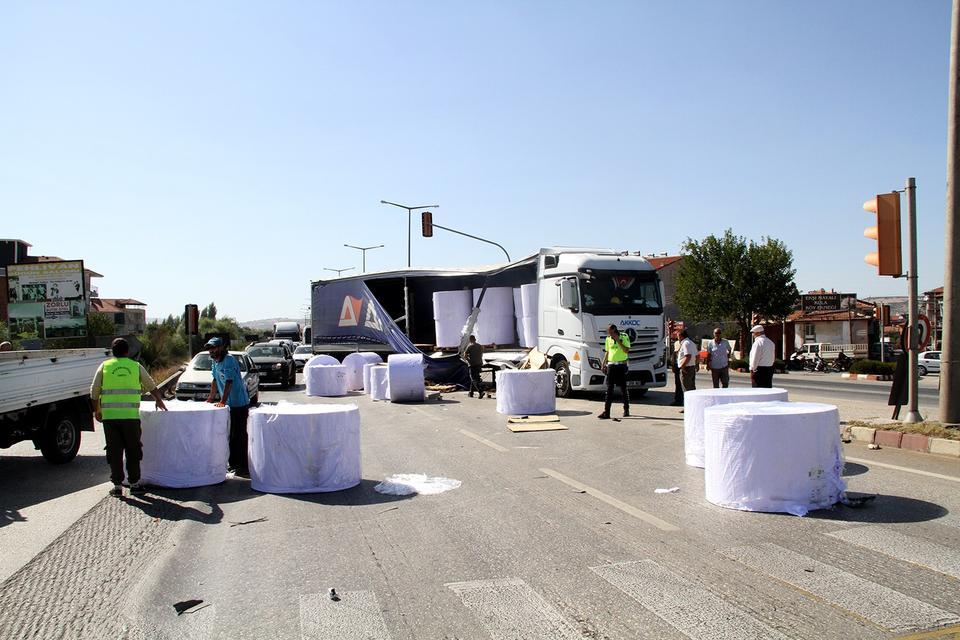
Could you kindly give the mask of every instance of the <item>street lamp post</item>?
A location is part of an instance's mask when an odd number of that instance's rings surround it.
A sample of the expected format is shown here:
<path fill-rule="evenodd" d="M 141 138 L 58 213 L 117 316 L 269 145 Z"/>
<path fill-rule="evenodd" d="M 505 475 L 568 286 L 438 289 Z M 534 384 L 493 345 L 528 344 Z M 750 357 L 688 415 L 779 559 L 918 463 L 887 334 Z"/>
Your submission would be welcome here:
<path fill-rule="evenodd" d="M 337 273 L 337 277 L 340 277 L 340 274 L 346 271 L 348 271 L 353 269 L 356 267 L 350 267 L 342 269 L 328 268 L 325 267 L 324 270 L 332 271 Z"/>
<path fill-rule="evenodd" d="M 401 208 L 406 210 L 408 214 L 408 270 L 411 266 L 411 217 L 412 211 L 417 210 L 434 208 L 438 208 L 440 205 L 424 205 L 412 207 L 392 202 L 381 200 L 381 203 Z M 410 310 L 409 301 L 408 279 L 404 276 L 404 320 L 406 333 L 409 338 L 411 334 Z"/>
<path fill-rule="evenodd" d="M 361 251 L 362 255 L 362 273 L 365 273 L 366 270 L 365 265 L 365 255 L 367 250 L 370 250 L 384 247 L 384 244 L 366 247 L 354 246 L 355 245 L 344 244 L 345 247 L 352 248 L 356 249 Z"/>

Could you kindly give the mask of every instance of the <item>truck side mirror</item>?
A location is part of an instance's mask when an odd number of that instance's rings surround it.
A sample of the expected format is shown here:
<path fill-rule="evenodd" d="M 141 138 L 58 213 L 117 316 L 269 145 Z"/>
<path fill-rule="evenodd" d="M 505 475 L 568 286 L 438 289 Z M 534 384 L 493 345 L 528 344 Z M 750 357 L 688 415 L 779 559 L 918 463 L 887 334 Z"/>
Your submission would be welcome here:
<path fill-rule="evenodd" d="M 579 307 L 576 292 L 576 288 L 575 281 L 566 279 L 560 281 L 560 307 L 575 311 Z"/>

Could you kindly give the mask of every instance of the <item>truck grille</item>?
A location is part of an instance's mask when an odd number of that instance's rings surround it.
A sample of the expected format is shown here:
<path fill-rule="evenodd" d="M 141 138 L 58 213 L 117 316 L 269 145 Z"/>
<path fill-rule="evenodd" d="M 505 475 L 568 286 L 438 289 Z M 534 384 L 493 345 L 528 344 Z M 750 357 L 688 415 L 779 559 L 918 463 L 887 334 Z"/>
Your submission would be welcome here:
<path fill-rule="evenodd" d="M 653 359 L 656 355 L 658 344 L 660 340 L 656 329 L 632 329 L 632 330 L 626 330 L 629 336 L 631 331 L 634 335 L 631 340 L 631 346 L 629 352 L 628 363 L 638 363 L 647 361 Z M 606 335 L 604 332 L 599 343 L 601 349 L 605 347 L 605 341 Z"/>

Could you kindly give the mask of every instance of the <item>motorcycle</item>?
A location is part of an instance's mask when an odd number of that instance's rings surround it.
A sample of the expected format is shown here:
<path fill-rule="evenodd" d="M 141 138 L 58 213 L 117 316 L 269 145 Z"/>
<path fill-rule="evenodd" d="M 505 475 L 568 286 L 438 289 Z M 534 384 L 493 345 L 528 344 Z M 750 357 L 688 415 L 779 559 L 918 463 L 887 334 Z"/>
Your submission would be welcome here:
<path fill-rule="evenodd" d="M 817 353 L 813 355 L 812 360 L 805 362 L 805 370 L 813 372 L 828 372 L 826 361 Z"/>
<path fill-rule="evenodd" d="M 835 372 L 847 372 L 851 367 L 853 360 L 847 356 L 841 351 L 830 369 Z"/>
<path fill-rule="evenodd" d="M 786 365 L 788 370 L 801 371 L 805 369 L 806 359 L 801 348 L 797 350 L 789 356 Z"/>

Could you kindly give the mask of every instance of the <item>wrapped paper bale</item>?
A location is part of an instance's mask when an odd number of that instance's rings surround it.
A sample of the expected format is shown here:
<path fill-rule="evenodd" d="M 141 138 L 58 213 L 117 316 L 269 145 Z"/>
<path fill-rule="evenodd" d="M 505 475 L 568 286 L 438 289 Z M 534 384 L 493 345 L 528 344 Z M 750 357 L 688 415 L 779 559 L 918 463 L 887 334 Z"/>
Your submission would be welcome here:
<path fill-rule="evenodd" d="M 715 406 L 705 409 L 705 487 L 707 500 L 720 506 L 747 511 L 784 512 L 803 516 L 810 510 L 831 507 L 841 499 L 846 488 L 842 475 L 844 463 L 840 440 L 839 415 L 836 406 L 818 403 L 751 402 Z"/>
<path fill-rule="evenodd" d="M 363 392 L 369 395 L 371 391 L 370 372 L 373 367 L 380 366 L 381 363 L 368 363 L 370 362 L 364 364 L 362 368 L 363 384 Z"/>
<path fill-rule="evenodd" d="M 527 348 L 537 347 L 538 343 L 538 284 L 522 284 L 521 291 L 522 317 L 521 321 L 520 346 Z"/>
<path fill-rule="evenodd" d="M 522 346 L 523 340 L 523 311 L 521 291 L 519 287 L 515 287 L 513 290 L 514 314 L 517 336 L 517 343 Z"/>
<path fill-rule="evenodd" d="M 360 390 L 364 388 L 363 379 L 363 365 L 370 363 L 377 363 L 382 362 L 382 358 L 375 353 L 369 352 L 358 352 L 349 354 L 345 357 L 342 363 L 346 368 L 346 380 L 347 390 Z"/>
<path fill-rule="evenodd" d="M 370 395 L 372 400 L 390 400 L 389 379 L 389 368 L 385 365 L 376 365 L 370 369 Z"/>
<path fill-rule="evenodd" d="M 319 366 L 337 365 L 341 363 L 334 357 L 326 354 L 320 354 L 312 357 L 306 362 L 304 368 Z"/>
<path fill-rule="evenodd" d="M 495 344 L 507 345 L 515 343 L 515 320 L 513 306 L 513 290 L 509 287 L 492 287 L 487 289 L 481 304 L 474 332 L 479 343 L 484 344 Z M 475 306 L 480 297 L 481 289 L 474 289 L 473 296 Z"/>
<path fill-rule="evenodd" d="M 175 488 L 197 487 L 220 483 L 225 480 L 228 460 L 229 409 L 205 402 L 171 401 L 166 403 L 168 411 L 156 411 L 153 401 L 140 404 L 140 415 L 142 431 L 143 457 L 141 463 L 141 480 L 151 485 Z"/>
<path fill-rule="evenodd" d="M 556 375 L 553 369 L 503 370 L 497 373 L 496 403 L 498 413 L 515 416 L 555 413 L 556 407 Z"/>
<path fill-rule="evenodd" d="M 308 493 L 338 491 L 355 486 L 361 482 L 360 424 L 359 408 L 352 404 L 280 404 L 273 406 L 264 406 L 250 411 L 249 433 L 249 464 L 252 488 L 258 491 L 273 493 Z"/>
<path fill-rule="evenodd" d="M 711 388 L 689 391 L 684 394 L 684 430 L 685 460 L 688 465 L 703 468 L 704 464 L 704 410 L 709 407 L 718 405 L 745 402 L 788 401 L 788 392 L 781 388 L 739 388 L 715 389 Z"/>
<path fill-rule="evenodd" d="M 306 386 L 306 396 L 334 397 L 347 395 L 347 367 L 342 364 L 305 367 L 304 374 Z"/>
<path fill-rule="evenodd" d="M 462 329 L 472 310 L 471 294 L 469 290 L 457 290 L 455 291 L 442 291 L 434 292 L 432 296 L 436 339 L 435 343 L 437 347 L 459 347 Z"/>
<path fill-rule="evenodd" d="M 423 354 L 393 354 L 388 357 L 388 366 L 389 372 L 388 376 L 389 398 L 392 402 L 423 402 L 425 395 L 425 388 L 423 368 Z"/>

